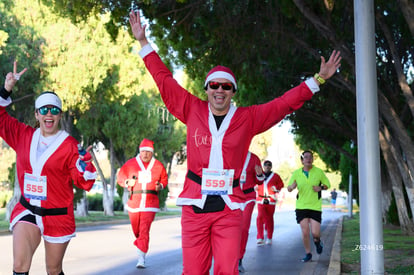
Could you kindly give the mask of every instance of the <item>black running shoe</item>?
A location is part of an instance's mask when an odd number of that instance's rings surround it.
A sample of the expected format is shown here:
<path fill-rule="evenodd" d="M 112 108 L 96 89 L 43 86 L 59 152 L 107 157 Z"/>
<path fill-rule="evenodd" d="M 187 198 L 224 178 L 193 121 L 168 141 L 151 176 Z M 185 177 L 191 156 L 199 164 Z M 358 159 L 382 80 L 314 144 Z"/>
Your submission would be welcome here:
<path fill-rule="evenodd" d="M 311 260 L 312 259 L 312 255 L 313 254 L 310 253 L 306 254 L 304 258 L 303 257 L 302 262 L 307 262 Z"/>
<path fill-rule="evenodd" d="M 323 250 L 323 245 L 322 241 L 317 241 L 319 242 L 315 242 L 316 250 L 318 254 L 321 254 Z"/>

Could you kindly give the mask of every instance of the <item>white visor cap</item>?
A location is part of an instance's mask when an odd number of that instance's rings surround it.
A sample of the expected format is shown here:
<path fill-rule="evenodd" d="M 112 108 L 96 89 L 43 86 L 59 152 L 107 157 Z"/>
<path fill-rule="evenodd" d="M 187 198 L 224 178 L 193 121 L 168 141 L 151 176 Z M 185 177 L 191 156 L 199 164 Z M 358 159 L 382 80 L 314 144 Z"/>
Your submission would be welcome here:
<path fill-rule="evenodd" d="M 35 104 L 35 108 L 38 109 L 44 106 L 51 105 L 57 107 L 61 110 L 62 110 L 62 103 L 60 99 L 55 93 L 51 92 L 44 92 L 36 99 Z"/>

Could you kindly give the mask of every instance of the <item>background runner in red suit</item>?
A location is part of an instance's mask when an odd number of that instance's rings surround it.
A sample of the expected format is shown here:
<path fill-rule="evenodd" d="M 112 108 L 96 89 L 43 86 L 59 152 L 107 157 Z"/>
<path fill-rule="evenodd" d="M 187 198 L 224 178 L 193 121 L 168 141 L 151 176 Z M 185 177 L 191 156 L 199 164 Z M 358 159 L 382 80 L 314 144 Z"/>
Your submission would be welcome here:
<path fill-rule="evenodd" d="M 122 166 L 118 174 L 117 182 L 120 186 L 128 188 L 129 196 L 127 207 L 133 232 L 136 238 L 134 244 L 138 250 L 138 261 L 136 265 L 137 268 L 145 268 L 145 256 L 149 248 L 149 238 L 150 228 L 156 214 L 159 210 L 159 203 L 158 192 L 166 187 L 168 182 L 168 178 L 167 173 L 162 163 L 153 157 L 154 150 L 153 141 L 147 139 L 143 139 L 139 147 L 139 153 L 136 157 L 129 160 Z"/>
<path fill-rule="evenodd" d="M 256 202 L 256 197 L 255 186 L 263 183 L 264 178 L 263 171 L 261 166 L 261 162 L 258 156 L 253 153 L 248 152 L 243 168 L 240 179 L 240 185 L 243 192 L 246 196 L 246 200 L 245 207 L 242 213 L 242 225 L 241 236 L 240 255 L 238 268 L 240 272 L 245 272 L 245 268 L 243 267 L 242 260 L 245 254 L 251 220 L 252 213 Z"/>
<path fill-rule="evenodd" d="M 258 214 L 256 223 L 257 227 L 257 245 L 261 245 L 265 244 L 271 245 L 274 228 L 274 215 L 276 203 L 276 196 L 278 192 L 282 189 L 284 185 L 282 180 L 278 174 L 271 171 L 272 167 L 271 161 L 267 160 L 264 163 L 264 174 L 265 178 L 262 185 L 257 185 L 257 194 L 256 198 L 258 205 Z M 264 229 L 266 230 L 267 236 L 264 235 Z"/>
<path fill-rule="evenodd" d="M 145 34 L 145 26 L 141 25 L 139 13 L 130 12 L 130 22 L 132 33 L 141 45 L 140 55 L 156 83 L 166 106 L 171 113 L 187 126 L 187 166 L 188 170 L 183 189 L 177 200 L 177 205 L 183 206 L 181 223 L 182 227 L 183 273 L 193 275 L 208 274 L 214 256 L 214 274 L 238 274 L 238 266 L 241 237 L 241 218 L 245 200 L 245 196 L 240 187 L 239 180 L 250 144 L 254 136 L 269 129 L 290 113 L 298 109 L 318 91 L 320 83 L 332 76 L 340 66 L 340 53 L 334 51 L 327 63 L 323 57 L 318 76 L 309 79 L 279 97 L 265 104 L 246 107 L 237 107 L 231 103 L 238 86 L 234 75 L 229 68 L 222 66 L 215 67 L 207 75 L 204 85 L 208 100 L 204 101 L 190 93 L 178 84 L 172 74 L 149 44 Z"/>
<path fill-rule="evenodd" d="M 5 108 L 12 103 L 10 96 L 16 83 L 26 70 L 26 69 L 17 74 L 15 61 L 13 73 L 7 73 L 4 86 L 0 90 L 0 135 L 10 147 L 16 151 L 17 157 L 16 165 L 18 181 L 21 193 L 21 198 L 12 211 L 10 222 L 10 228 L 13 232 L 13 274 L 28 274 L 33 256 L 43 236 L 46 256 L 46 273 L 52 275 L 63 274 L 62 265 L 64 254 L 71 238 L 75 236 L 75 222 L 73 208 L 73 184 L 82 189 L 91 190 L 96 177 L 95 169 L 91 162 L 90 147 L 80 154 L 78 150 L 79 143 L 66 132 L 58 129 L 62 114 L 62 104 L 60 99 L 54 92 L 44 92 L 36 99 L 34 112 L 39 128 L 33 128 L 8 115 Z"/>

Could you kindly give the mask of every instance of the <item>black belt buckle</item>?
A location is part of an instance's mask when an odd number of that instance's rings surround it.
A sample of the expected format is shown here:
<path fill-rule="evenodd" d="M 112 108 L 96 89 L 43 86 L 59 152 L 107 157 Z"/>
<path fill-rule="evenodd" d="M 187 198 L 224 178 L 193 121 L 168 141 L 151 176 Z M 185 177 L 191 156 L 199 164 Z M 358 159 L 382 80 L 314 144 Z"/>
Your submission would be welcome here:
<path fill-rule="evenodd" d="M 266 197 L 263 201 L 263 204 L 267 204 L 265 205 L 269 204 L 269 201 Z"/>

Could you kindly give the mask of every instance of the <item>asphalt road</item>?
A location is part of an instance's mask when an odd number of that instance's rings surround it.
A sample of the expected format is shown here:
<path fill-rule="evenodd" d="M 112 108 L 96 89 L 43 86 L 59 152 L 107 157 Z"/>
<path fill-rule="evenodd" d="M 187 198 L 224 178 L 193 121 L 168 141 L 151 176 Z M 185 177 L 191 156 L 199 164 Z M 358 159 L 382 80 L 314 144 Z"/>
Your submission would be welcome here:
<path fill-rule="evenodd" d="M 147 268 L 143 269 L 136 269 L 137 253 L 132 243 L 133 237 L 129 223 L 83 227 L 78 227 L 77 236 L 70 243 L 64 259 L 64 271 L 66 275 L 106 275 L 123 274 L 121 275 L 138 274 L 177 275 L 182 273 L 181 238 L 180 231 L 181 229 L 179 216 L 154 220 L 151 230 L 150 250 L 147 256 L 146 262 Z M 253 215 L 247 249 L 243 263 L 246 270 L 245 274 L 251 275 L 282 274 L 326 274 L 328 269 L 332 246 L 335 236 L 336 227 L 339 219 L 344 213 L 324 209 L 322 219 L 322 239 L 325 245 L 323 254 L 317 255 L 313 246 L 313 262 L 303 263 L 299 260 L 305 255 L 303 247 L 299 225 L 296 224 L 294 209 L 275 211 L 275 232 L 273 238 L 273 244 L 260 247 L 256 246 L 256 209 Z M 0 275 L 12 274 L 12 235 L 0 235 Z M 36 252 L 30 271 L 30 275 L 45 274 L 43 244 L 41 244 Z"/>

